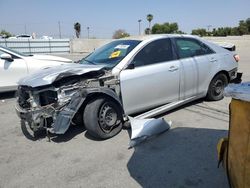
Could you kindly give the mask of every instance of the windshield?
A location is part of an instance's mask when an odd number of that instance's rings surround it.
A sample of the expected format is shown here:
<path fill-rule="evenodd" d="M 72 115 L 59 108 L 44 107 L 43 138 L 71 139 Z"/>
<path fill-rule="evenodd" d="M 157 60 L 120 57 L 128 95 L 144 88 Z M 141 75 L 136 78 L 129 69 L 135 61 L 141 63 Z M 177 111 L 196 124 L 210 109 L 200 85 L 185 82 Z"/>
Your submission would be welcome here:
<path fill-rule="evenodd" d="M 20 56 L 30 56 L 32 55 L 27 55 L 20 52 L 16 51 L 12 49 L 1 46 L 0 47 L 4 49 L 2 50 L 6 50 L 12 53 L 14 53 Z"/>
<path fill-rule="evenodd" d="M 79 61 L 81 62 L 78 63 L 82 64 L 86 64 L 103 65 L 107 65 L 104 67 L 111 68 L 115 66 L 130 52 L 142 41 L 132 40 L 117 40 L 103 46 L 92 53 L 85 58 Z"/>

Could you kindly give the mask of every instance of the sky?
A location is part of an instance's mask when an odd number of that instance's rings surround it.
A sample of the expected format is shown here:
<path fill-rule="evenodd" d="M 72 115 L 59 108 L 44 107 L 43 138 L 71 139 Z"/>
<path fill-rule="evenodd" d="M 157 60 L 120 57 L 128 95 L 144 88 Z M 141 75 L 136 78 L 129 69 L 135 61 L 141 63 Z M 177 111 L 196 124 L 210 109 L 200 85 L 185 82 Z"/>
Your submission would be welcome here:
<path fill-rule="evenodd" d="M 139 25 L 138 20 L 142 19 L 141 26 L 142 30 L 149 26 L 146 17 L 147 13 L 153 15 L 152 25 L 156 23 L 173 22 L 178 22 L 179 29 L 187 33 L 191 33 L 192 29 L 199 28 L 206 28 L 209 24 L 212 28 L 228 26 L 233 27 L 238 25 L 239 20 L 245 20 L 250 17 L 250 0 L 210 0 L 208 1 L 198 0 L 128 0 L 124 1 L 120 0 L 0 0 L 0 30 L 4 29 L 16 35 L 25 33 L 30 34 L 35 33 L 38 37 L 43 35 L 52 36 L 55 38 L 59 38 L 59 24 L 62 37 L 73 38 L 75 34 L 73 27 L 74 23 L 79 22 L 81 25 L 81 37 L 87 37 L 87 27 L 89 27 L 89 36 L 99 38 L 111 38 L 115 30 L 120 29 L 125 29 L 130 35 L 138 35 L 139 31 Z"/>

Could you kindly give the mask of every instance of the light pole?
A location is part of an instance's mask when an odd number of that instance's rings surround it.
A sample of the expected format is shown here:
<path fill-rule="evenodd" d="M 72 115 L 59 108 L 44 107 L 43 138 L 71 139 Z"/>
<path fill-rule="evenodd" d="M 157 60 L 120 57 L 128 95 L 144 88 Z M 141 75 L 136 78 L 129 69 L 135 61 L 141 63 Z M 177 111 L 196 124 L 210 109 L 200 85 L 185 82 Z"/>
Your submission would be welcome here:
<path fill-rule="evenodd" d="M 141 21 L 143 20 L 139 19 L 138 21 L 139 27 L 139 35 L 141 35 Z"/>
<path fill-rule="evenodd" d="M 58 27 L 59 33 L 59 37 L 61 40 L 61 24 L 59 20 L 58 23 Z"/>
<path fill-rule="evenodd" d="M 91 28 L 87 27 L 87 28 L 88 40 L 89 38 L 89 29 Z"/>

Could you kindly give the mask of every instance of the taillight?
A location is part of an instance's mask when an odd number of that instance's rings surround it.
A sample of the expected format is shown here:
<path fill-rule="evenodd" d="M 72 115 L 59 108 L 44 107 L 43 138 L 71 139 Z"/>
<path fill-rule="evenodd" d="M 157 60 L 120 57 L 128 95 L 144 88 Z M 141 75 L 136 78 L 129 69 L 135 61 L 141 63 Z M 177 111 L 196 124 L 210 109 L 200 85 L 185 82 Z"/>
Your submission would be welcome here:
<path fill-rule="evenodd" d="M 239 62 L 240 58 L 241 57 L 237 54 L 235 54 L 234 57 L 235 61 L 238 62 Z"/>

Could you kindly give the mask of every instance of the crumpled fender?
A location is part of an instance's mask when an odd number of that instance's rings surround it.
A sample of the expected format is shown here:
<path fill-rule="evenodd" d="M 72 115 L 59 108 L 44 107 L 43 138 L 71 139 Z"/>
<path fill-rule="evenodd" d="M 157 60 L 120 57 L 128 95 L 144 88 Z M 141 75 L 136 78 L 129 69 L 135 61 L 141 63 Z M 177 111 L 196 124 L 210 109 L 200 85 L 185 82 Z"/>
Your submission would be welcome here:
<path fill-rule="evenodd" d="M 70 125 L 73 118 L 88 96 L 91 97 L 92 94 L 97 94 L 97 93 L 106 95 L 114 99 L 120 105 L 123 112 L 124 114 L 124 112 L 121 101 L 120 100 L 117 94 L 112 90 L 108 88 L 103 88 L 86 88 L 82 89 L 78 92 L 73 95 L 71 100 L 68 105 L 63 108 L 58 114 L 55 121 L 52 125 L 52 127 L 49 131 L 52 133 L 60 134 L 64 134 L 68 129 Z"/>

